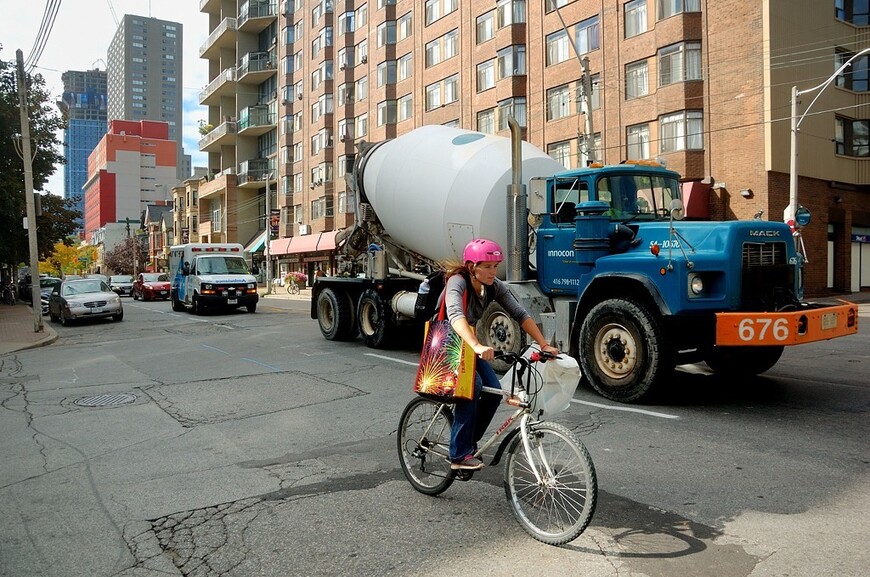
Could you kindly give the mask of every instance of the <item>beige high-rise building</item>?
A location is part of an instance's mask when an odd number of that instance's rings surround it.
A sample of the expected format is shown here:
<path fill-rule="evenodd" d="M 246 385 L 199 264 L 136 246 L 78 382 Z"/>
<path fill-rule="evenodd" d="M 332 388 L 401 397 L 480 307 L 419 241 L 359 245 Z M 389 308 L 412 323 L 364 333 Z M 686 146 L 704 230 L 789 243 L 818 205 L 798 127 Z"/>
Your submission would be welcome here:
<path fill-rule="evenodd" d="M 803 232 L 809 261 L 806 283 L 810 296 L 870 286 L 870 33 L 867 0 L 465 0 L 272 1 L 200 0 L 201 11 L 208 15 L 210 36 L 199 53 L 208 60 L 210 82 L 199 99 L 210 108 L 201 150 L 208 152 L 212 180 L 200 186 L 199 239 L 253 241 L 266 226 L 264 173 L 278 180 L 271 207 L 281 209 L 277 261 L 283 270 L 311 270 L 330 263 L 332 232 L 352 224 L 354 207 L 344 177 L 353 164 L 357 142 L 389 139 L 425 124 L 444 124 L 508 136 L 507 117 L 512 113 L 525 128 L 525 138 L 571 169 L 593 160 L 615 163 L 628 159 L 657 159 L 683 175 L 689 216 L 710 219 L 748 219 L 763 210 L 764 219 L 781 220 L 789 202 L 791 87 L 806 91 L 798 104 L 798 203 L 810 209 L 814 220 Z M 831 74 L 848 61 L 850 66 L 831 79 Z"/>

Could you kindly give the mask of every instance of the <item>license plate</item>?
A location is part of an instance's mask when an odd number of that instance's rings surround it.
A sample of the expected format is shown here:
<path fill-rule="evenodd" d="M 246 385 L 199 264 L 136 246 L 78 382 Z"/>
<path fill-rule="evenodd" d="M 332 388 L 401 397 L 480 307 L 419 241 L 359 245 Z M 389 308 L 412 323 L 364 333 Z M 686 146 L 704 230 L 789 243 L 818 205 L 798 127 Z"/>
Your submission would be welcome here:
<path fill-rule="evenodd" d="M 100 307 L 96 307 L 94 308 L 88 309 L 88 313 L 91 314 L 95 314 L 104 312 L 105 309 Z"/>
<path fill-rule="evenodd" d="M 228 299 L 228 304 L 237 304 L 238 300 L 236 299 Z"/>
<path fill-rule="evenodd" d="M 228 292 L 226 291 L 222 291 L 222 296 L 226 297 L 227 295 L 228 297 Z"/>
<path fill-rule="evenodd" d="M 822 317 L 821 325 L 823 330 L 827 330 L 832 329 L 837 327 L 837 313 L 824 313 Z"/>
<path fill-rule="evenodd" d="M 166 295 L 167 293 L 167 291 L 160 291 L 161 296 L 162 295 Z"/>

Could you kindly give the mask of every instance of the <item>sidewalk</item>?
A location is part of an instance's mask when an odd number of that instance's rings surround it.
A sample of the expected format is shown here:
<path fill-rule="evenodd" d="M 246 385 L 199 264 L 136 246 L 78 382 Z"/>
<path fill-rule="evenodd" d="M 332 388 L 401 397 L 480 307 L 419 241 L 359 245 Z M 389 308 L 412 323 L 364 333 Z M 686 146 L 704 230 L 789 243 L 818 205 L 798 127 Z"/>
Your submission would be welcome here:
<path fill-rule="evenodd" d="M 12 306 L 4 305 L 0 306 L 0 355 L 26 349 L 44 346 L 53 343 L 57 338 L 57 334 L 50 325 L 48 316 L 43 317 L 44 331 L 38 333 L 34 331 L 34 314 L 32 308 L 22 301 L 18 301 L 16 305 Z"/>
<path fill-rule="evenodd" d="M 274 289 L 272 294 L 266 294 L 266 288 L 260 285 L 258 292 L 261 299 L 303 300 L 310 301 L 312 292 L 310 288 L 301 289 L 300 294 L 292 295 L 287 292 L 286 287 L 277 287 Z"/>

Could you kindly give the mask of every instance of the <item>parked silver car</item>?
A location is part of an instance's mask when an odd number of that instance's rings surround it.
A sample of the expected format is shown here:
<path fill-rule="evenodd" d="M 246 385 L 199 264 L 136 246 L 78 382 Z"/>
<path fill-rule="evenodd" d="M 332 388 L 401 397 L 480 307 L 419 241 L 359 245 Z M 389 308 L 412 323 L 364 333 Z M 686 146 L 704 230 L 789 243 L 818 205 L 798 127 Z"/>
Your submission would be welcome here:
<path fill-rule="evenodd" d="M 115 292 L 121 296 L 127 295 L 127 296 L 131 295 L 134 281 L 132 275 L 114 275 L 110 277 L 109 282 L 110 288 Z"/>
<path fill-rule="evenodd" d="M 111 316 L 114 321 L 121 321 L 123 317 L 123 309 L 119 295 L 113 292 L 105 282 L 97 279 L 79 279 L 64 281 L 55 287 L 49 297 L 49 315 L 51 320 L 66 325 L 71 321 L 83 318 L 97 318 Z"/>

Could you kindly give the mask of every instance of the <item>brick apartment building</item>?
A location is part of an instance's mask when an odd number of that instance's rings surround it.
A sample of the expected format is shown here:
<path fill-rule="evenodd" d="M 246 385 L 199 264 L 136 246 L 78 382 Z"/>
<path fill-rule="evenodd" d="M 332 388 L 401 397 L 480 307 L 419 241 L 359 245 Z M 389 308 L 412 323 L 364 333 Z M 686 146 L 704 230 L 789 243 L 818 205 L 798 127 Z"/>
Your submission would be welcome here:
<path fill-rule="evenodd" d="M 866 0 L 537 0 L 355 0 L 322 2 L 201 0 L 210 35 L 199 51 L 208 62 L 210 82 L 199 98 L 210 110 L 200 149 L 208 153 L 209 179 L 200 185 L 197 239 L 255 243 L 265 229 L 265 173 L 277 184 L 271 207 L 280 209 L 279 239 L 273 252 L 282 271 L 329 268 L 332 245 L 328 234 L 352 224 L 354 207 L 343 177 L 352 167 L 357 142 L 390 139 L 425 124 L 444 124 L 507 136 L 507 116 L 512 113 L 525 128 L 525 138 L 570 168 L 584 165 L 591 158 L 614 164 L 628 158 L 658 159 L 683 175 L 690 217 L 716 219 L 748 219 L 763 209 L 765 219 L 780 220 L 789 201 L 791 92 L 821 86 L 843 63 L 855 58 L 831 83 L 801 97 L 798 109 L 803 116 L 798 139 L 798 202 L 811 210 L 814 222 L 803 231 L 809 261 L 806 283 L 810 296 L 870 287 L 870 78 L 870 25 Z"/>

